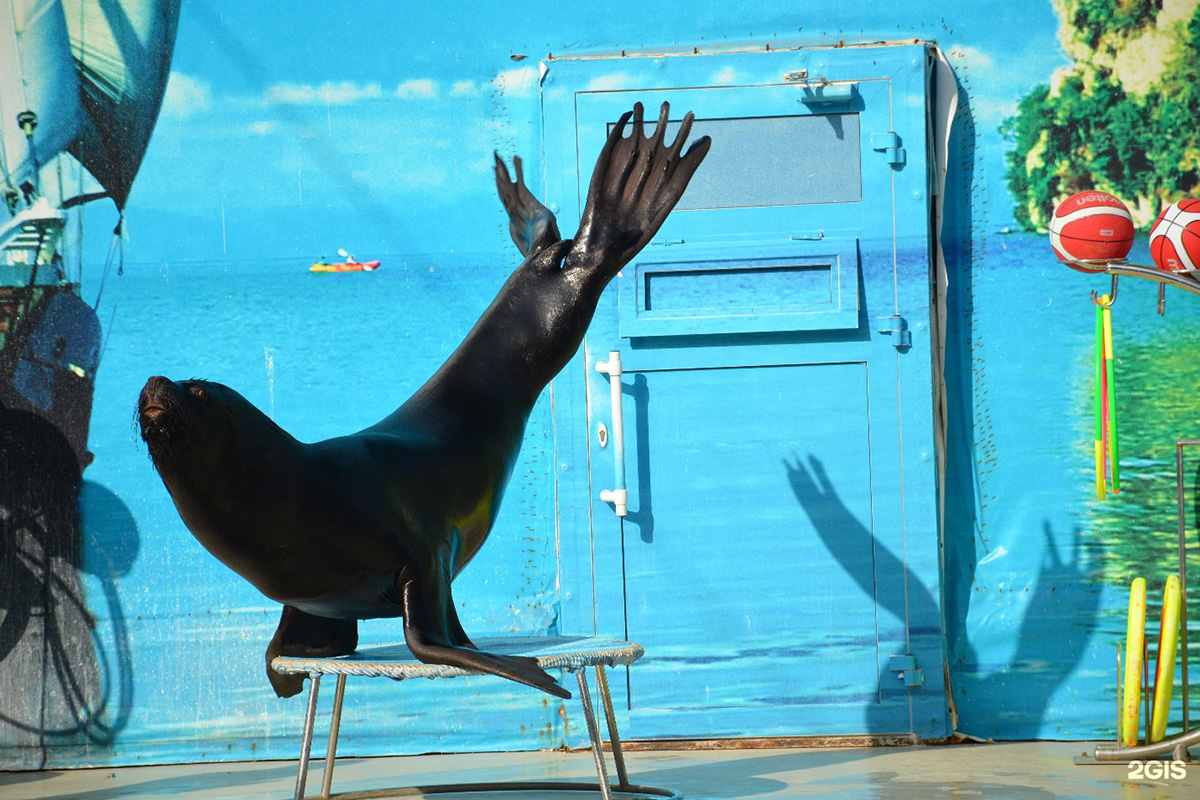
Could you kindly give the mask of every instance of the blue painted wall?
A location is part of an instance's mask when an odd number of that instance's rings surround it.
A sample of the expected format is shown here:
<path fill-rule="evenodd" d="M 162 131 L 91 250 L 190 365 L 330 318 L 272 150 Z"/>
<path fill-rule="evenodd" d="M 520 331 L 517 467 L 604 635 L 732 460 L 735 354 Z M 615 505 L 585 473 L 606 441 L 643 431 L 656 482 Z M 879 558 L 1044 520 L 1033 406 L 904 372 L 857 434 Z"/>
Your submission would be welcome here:
<path fill-rule="evenodd" d="M 1091 307 L 1086 293 L 1108 283 L 1064 270 L 1039 235 L 996 235 L 1013 221 L 999 126 L 1023 95 L 1070 61 L 1055 39 L 1060 22 L 1050 4 L 846 4 L 820 0 L 795 9 L 736 1 L 698 10 L 693 3 L 667 2 L 636 12 L 615 1 L 572 11 L 529 2 L 459 4 L 453 15 L 402 13 L 381 2 L 349 11 L 324 3 L 300 3 L 288 15 L 258 3 L 197 2 L 184 3 L 172 84 L 151 151 L 130 199 L 126 271 L 109 277 L 99 304 L 108 335 L 97 385 L 90 446 L 97 458 L 84 474 L 82 569 L 55 562 L 54 576 L 29 570 L 25 606 L 5 608 L 5 621 L 29 617 L 0 666 L 6 685 L 24 685 L 39 711 L 23 718 L 8 707 L 0 721 L 0 766 L 8 768 L 294 756 L 301 706 L 270 697 L 262 671 L 262 654 L 278 610 L 204 552 L 181 525 L 131 424 L 136 393 L 149 374 L 209 378 L 231 384 L 301 439 L 319 439 L 371 424 L 401 402 L 448 355 L 517 261 L 487 172 L 493 149 L 536 161 L 542 145 L 537 60 L 546 56 L 832 45 L 915 39 L 937 42 L 958 73 L 960 104 L 950 150 L 944 238 L 948 265 L 946 522 L 922 533 L 942 544 L 941 602 L 956 730 L 996 738 L 1083 738 L 1111 736 L 1115 651 L 1123 626 L 1123 586 L 1137 573 L 1159 588 L 1173 559 L 1173 441 L 1200 433 L 1193 397 L 1197 302 L 1171 295 L 1165 319 L 1154 315 L 1154 288 L 1124 281 L 1115 317 L 1128 492 L 1100 503 L 1089 496 Z M 533 416 L 519 466 L 491 541 L 455 588 L 467 630 L 542 632 L 559 628 L 561 549 L 582 546 L 558 509 L 587 500 L 557 494 L 554 417 L 582 398 L 546 395 Z M 525 690 L 480 679 L 410 689 L 371 681 L 352 687 L 341 751 L 347 754 L 543 747 L 580 739 L 574 715 Z M 385 263 L 372 275 L 311 277 L 306 264 L 342 246 Z M 384 621 L 364 626 L 364 642 L 394 639 L 399 630 Z M 88 211 L 91 230 L 112 228 L 102 212 Z M 85 291 L 95 298 L 101 280 L 85 271 Z"/>

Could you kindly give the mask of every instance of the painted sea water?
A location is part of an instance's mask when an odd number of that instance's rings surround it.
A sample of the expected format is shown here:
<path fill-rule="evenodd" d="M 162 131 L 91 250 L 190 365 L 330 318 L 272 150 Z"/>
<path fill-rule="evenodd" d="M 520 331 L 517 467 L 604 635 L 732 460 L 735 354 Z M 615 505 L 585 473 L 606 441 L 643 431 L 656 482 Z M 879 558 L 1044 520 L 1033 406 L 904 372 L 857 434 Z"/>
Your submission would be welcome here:
<path fill-rule="evenodd" d="M 301 440 L 312 441 L 361 429 L 391 412 L 441 364 L 490 301 L 517 259 L 493 256 L 414 259 L 384 256 L 384 268 L 374 273 L 319 275 L 292 261 L 233 264 L 130 264 L 107 284 L 100 307 L 109 330 L 95 396 L 91 445 L 96 460 L 85 474 L 84 525 L 93 561 L 111 559 L 115 547 L 127 570 L 107 581 L 85 579 L 89 605 L 99 620 L 97 644 L 113 680 L 107 713 L 123 716 L 112 760 L 294 757 L 303 701 L 277 701 L 265 681 L 263 651 L 278 621 L 278 607 L 205 552 L 183 526 L 136 433 L 134 403 L 149 375 L 216 380 L 235 388 Z M 540 405 L 530 422 L 524 452 L 491 544 L 455 586 L 464 623 L 473 631 L 545 633 L 554 623 L 553 500 L 548 479 L 549 437 L 548 403 Z M 500 685 L 479 696 L 471 681 L 454 681 L 420 691 L 421 706 L 404 709 L 403 694 L 380 685 L 385 701 L 355 706 L 374 709 L 380 728 L 348 719 L 346 744 L 353 753 L 357 737 L 370 742 L 367 753 L 390 748 L 436 750 L 474 740 L 476 748 L 551 745 L 546 729 L 560 719 L 536 693 Z M 398 621 L 362 626 L 362 643 L 402 639 Z M 425 710 L 429 707 L 453 709 L 433 720 Z M 470 708 L 486 723 L 471 725 Z M 109 761 L 99 747 L 91 760 Z"/>
<path fill-rule="evenodd" d="M 1056 262 L 1041 236 L 997 236 L 983 241 L 970 282 L 971 433 L 974 455 L 973 487 L 976 521 L 971 533 L 948 524 L 946 589 L 961 621 L 950 620 L 951 671 L 961 731 L 1000 738 L 1085 738 L 1114 736 L 1116 713 L 1116 652 L 1125 636 L 1129 581 L 1140 574 L 1149 582 L 1148 637 L 1154 656 L 1162 591 L 1167 575 L 1178 570 L 1175 486 L 1175 441 L 1200 433 L 1200 409 L 1192 397 L 1200 375 L 1195 359 L 1200 298 L 1168 288 L 1164 316 L 1157 315 L 1158 284 L 1147 280 L 1120 278 L 1113 314 L 1122 493 L 1097 499 L 1093 458 L 1093 387 L 1094 309 L 1089 292 L 1110 292 L 1112 279 L 1073 272 Z M 1185 470 L 1188 526 L 1194 550 L 1188 564 L 1195 576 L 1193 498 L 1197 457 L 1193 451 Z M 1198 606 L 1193 592 L 1189 618 L 1191 652 L 1196 654 Z M 968 563 L 955 563 L 951 540 L 962 543 L 973 532 L 974 546 L 962 548 Z M 1150 264 L 1146 243 L 1139 240 L 1129 258 L 1133 263 Z M 1176 690 L 1171 729 L 1178 732 L 1180 693 Z"/>
<path fill-rule="evenodd" d="M 425 257 L 384 256 L 378 272 L 318 276 L 292 260 L 237 263 L 131 263 L 108 282 L 99 306 L 107 337 L 96 389 L 84 501 L 85 569 L 80 579 L 94 625 L 95 671 L 101 688 L 87 713 L 88 743 L 64 729 L 49 764 L 295 757 L 303 702 L 274 699 L 266 685 L 262 652 L 278 620 L 278 608 L 205 552 L 183 527 L 138 438 L 134 417 L 136 395 L 149 375 L 208 378 L 231 385 L 303 441 L 360 430 L 390 412 L 429 376 L 459 342 L 517 262 L 516 255 L 452 255 Z M 1151 621 L 1159 618 L 1156 597 L 1175 562 L 1174 448 L 1176 439 L 1200 435 L 1200 416 L 1192 399 L 1200 299 L 1169 289 L 1165 317 L 1156 315 L 1156 284 L 1122 278 L 1114 314 L 1122 456 L 1122 493 L 1097 501 L 1091 463 L 1092 289 L 1109 291 L 1109 278 L 1078 274 L 1056 263 L 1042 237 L 1012 234 L 981 241 L 971 271 L 948 276 L 965 312 L 949 326 L 969 360 L 969 391 L 953 398 L 971 457 L 956 498 L 975 514 L 948 514 L 945 601 L 958 729 L 981 737 L 1109 738 L 1115 719 L 1115 652 L 1124 635 L 1126 590 L 1132 576 L 1145 575 L 1151 586 Z M 340 753 L 351 754 L 544 747 L 580 739 L 576 709 L 496 678 L 424 684 L 411 692 L 381 680 L 351 685 Z M 454 586 L 468 631 L 538 633 L 557 630 L 556 538 L 552 398 L 547 392 L 530 421 L 524 449 L 490 543 Z M 395 622 L 371 621 L 361 627 L 363 644 L 399 639 Z M 772 615 L 771 598 L 763 596 L 761 614 Z M 1132 259 L 1148 264 L 1143 242 Z M 1195 463 L 1188 471 L 1189 516 Z M 794 646 L 821 650 L 819 638 Z M 1200 626 L 1192 622 L 1194 653 Z"/>

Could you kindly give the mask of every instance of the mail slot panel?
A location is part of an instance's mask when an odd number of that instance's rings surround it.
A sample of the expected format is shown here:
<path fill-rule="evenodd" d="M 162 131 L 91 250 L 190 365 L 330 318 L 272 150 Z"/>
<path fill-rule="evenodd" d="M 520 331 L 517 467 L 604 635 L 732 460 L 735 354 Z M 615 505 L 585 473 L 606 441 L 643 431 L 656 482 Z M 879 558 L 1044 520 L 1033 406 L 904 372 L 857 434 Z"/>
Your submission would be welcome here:
<path fill-rule="evenodd" d="M 726 264 L 686 265 L 680 269 L 656 269 L 649 265 L 644 270 L 644 311 L 652 313 L 684 312 L 711 313 L 754 313 L 773 308 L 785 308 L 801 305 L 829 305 L 833 300 L 834 289 L 832 264 L 823 263 L 793 264 L 765 263 L 757 266 L 750 264 L 727 265 Z"/>
<path fill-rule="evenodd" d="M 823 238 L 755 246 L 749 254 L 746 247 L 677 244 L 653 246 L 624 270 L 619 280 L 619 331 L 622 338 L 841 329 L 858 328 L 858 247 L 856 238 Z"/>

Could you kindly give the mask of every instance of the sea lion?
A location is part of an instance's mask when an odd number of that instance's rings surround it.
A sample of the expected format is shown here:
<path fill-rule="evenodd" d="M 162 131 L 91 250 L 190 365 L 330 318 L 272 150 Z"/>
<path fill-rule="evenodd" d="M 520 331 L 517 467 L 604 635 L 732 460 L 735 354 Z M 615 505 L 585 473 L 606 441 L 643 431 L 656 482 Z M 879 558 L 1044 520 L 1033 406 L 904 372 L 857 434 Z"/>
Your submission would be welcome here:
<path fill-rule="evenodd" d="M 623 136 L 632 112 L 626 112 L 613 129 L 597 161 L 576 238 L 562 241 L 554 217 L 525 187 L 518 158 L 514 183 L 497 155 L 495 178 L 515 242 L 525 257 L 458 348 L 410 399 L 380 422 L 355 434 L 310 444 L 296 440 L 235 391 L 218 383 L 150 377 L 138 400 L 138 419 L 151 457 L 185 524 L 208 550 L 270 598 L 284 604 L 280 624 L 266 654 L 268 677 L 280 697 L 301 692 L 303 676 L 279 676 L 268 666 L 276 655 L 334 656 L 354 652 L 358 619 L 402 616 L 406 643 L 419 660 L 481 670 L 524 683 L 559 697 L 571 696 L 530 659 L 479 652 L 462 628 L 451 594 L 451 583 L 486 541 L 519 452 L 526 421 L 541 391 L 577 351 L 605 285 L 650 241 L 683 193 L 711 144 L 704 136 L 681 155 L 693 118 L 687 113 L 671 146 L 664 143 L 669 107 L 664 103 L 653 136 L 644 136 L 642 105 L 634 107 L 631 135 Z"/>

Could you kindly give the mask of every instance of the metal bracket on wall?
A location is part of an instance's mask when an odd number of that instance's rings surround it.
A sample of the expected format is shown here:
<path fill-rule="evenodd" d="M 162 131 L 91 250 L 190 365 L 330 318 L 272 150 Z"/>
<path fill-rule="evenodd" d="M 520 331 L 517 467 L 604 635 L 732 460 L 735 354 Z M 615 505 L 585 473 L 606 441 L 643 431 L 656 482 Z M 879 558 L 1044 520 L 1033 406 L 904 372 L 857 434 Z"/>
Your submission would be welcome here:
<path fill-rule="evenodd" d="M 916 662 L 915 657 L 909 654 L 889 656 L 889 670 L 900 673 L 906 687 L 917 687 L 923 685 L 923 671 L 916 668 Z"/>
<path fill-rule="evenodd" d="M 895 166 L 903 166 L 906 162 L 906 152 L 902 145 L 902 140 L 897 133 L 890 131 L 888 133 L 871 134 L 871 150 L 884 153 L 888 164 Z"/>
<path fill-rule="evenodd" d="M 889 316 L 876 318 L 876 327 L 879 333 L 890 334 L 893 338 L 893 344 L 897 349 L 912 346 L 911 332 L 908 328 L 906 320 L 900 315 Z"/>
<path fill-rule="evenodd" d="M 825 106 L 851 104 L 858 100 L 858 81 L 831 81 L 823 76 L 810 76 L 806 68 L 786 73 L 784 77 L 785 82 L 801 85 L 802 89 L 800 100 L 804 105 L 820 109 Z"/>

